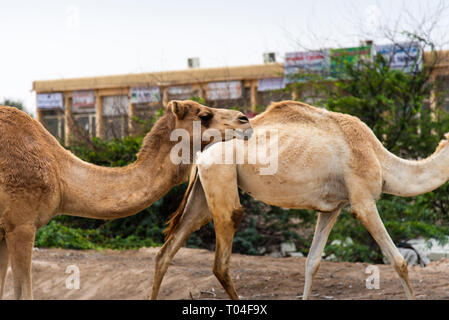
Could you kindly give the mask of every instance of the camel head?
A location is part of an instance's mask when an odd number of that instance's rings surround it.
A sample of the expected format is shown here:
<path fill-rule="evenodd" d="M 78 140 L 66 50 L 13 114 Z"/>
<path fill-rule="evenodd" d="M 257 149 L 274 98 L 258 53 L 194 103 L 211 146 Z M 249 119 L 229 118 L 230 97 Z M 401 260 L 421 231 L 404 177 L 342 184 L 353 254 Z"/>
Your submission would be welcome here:
<path fill-rule="evenodd" d="M 214 134 L 210 140 L 206 139 L 201 141 L 201 146 L 204 147 L 212 142 L 217 142 L 217 138 L 223 141 L 236 137 L 246 139 L 252 134 L 252 128 L 247 117 L 242 112 L 228 109 L 220 109 L 208 107 L 191 100 L 178 101 L 177 99 L 169 102 L 167 109 L 175 115 L 176 119 L 176 123 L 175 127 L 178 129 L 183 129 L 189 132 L 191 138 L 193 138 L 195 125 L 201 129 L 201 134 L 200 139 L 207 130 L 211 133 L 213 128 L 215 133 L 220 133 L 220 135 Z"/>

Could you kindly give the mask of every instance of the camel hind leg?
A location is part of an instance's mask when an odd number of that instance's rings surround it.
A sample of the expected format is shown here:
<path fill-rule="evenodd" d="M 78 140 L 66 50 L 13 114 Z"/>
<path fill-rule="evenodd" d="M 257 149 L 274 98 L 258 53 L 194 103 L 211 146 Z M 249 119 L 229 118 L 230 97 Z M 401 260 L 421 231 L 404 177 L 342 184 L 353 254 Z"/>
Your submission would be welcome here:
<path fill-rule="evenodd" d="M 157 299 L 161 284 L 164 276 L 173 258 L 180 248 L 185 242 L 189 236 L 211 220 L 212 218 L 208 209 L 207 203 L 204 192 L 199 179 L 196 180 L 189 196 L 181 218 L 172 233 L 158 253 L 156 257 L 154 276 L 151 294 L 151 299 Z"/>
<path fill-rule="evenodd" d="M 416 299 L 408 275 L 407 264 L 405 260 L 398 250 L 388 233 L 383 223 L 382 222 L 376 207 L 374 200 L 368 200 L 362 202 L 352 203 L 352 210 L 358 220 L 360 220 L 378 244 L 385 255 L 393 266 L 400 278 L 401 283 L 408 299 Z"/>

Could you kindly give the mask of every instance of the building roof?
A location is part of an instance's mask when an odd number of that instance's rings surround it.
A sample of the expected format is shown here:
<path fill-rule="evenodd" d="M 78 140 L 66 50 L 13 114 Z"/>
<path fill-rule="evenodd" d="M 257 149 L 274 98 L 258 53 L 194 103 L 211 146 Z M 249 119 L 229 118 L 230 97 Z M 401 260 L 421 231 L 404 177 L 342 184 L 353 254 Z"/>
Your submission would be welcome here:
<path fill-rule="evenodd" d="M 67 91 L 89 89 L 98 89 L 113 88 L 135 86 L 149 86 L 156 85 L 160 86 L 167 85 L 179 85 L 206 82 L 266 78 L 282 76 L 284 72 L 284 65 L 281 63 L 274 63 L 270 64 L 215 68 L 189 69 L 177 71 L 171 71 L 118 75 L 64 79 L 56 80 L 33 81 L 33 90 L 37 92 L 44 92 Z"/>
<path fill-rule="evenodd" d="M 121 88 L 135 86 L 151 86 L 155 85 L 162 86 L 179 85 L 220 81 L 227 81 L 247 79 L 256 79 L 282 76 L 284 73 L 284 63 L 273 63 L 269 64 L 213 68 L 185 69 L 185 70 L 144 73 L 104 76 L 76 78 L 53 80 L 33 81 L 33 90 L 39 93 L 48 92 L 66 91 L 94 89 Z M 449 50 L 438 51 L 436 56 L 429 52 L 424 52 L 424 63 L 429 64 L 436 59 L 437 63 L 437 68 L 449 68 Z"/>
<path fill-rule="evenodd" d="M 436 67 L 439 68 L 448 68 L 449 66 L 449 50 L 440 50 L 442 51 L 430 52 L 424 52 L 424 59 L 423 59 L 425 64 L 429 64 L 436 63 Z"/>

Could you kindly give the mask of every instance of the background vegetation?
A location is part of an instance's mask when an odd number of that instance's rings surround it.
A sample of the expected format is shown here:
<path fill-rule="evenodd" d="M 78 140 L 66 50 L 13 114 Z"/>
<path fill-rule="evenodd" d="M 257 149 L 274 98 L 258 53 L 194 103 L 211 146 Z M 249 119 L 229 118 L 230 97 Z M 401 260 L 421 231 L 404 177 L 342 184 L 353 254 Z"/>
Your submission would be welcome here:
<path fill-rule="evenodd" d="M 449 115 L 440 106 L 437 94 L 435 109 L 430 108 L 431 90 L 438 89 L 442 97 L 448 94 L 437 83 L 429 81 L 433 66 L 427 66 L 412 74 L 390 69 L 387 63 L 380 55 L 369 61 L 359 61 L 345 65 L 345 78 L 333 80 L 333 85 L 316 75 L 298 74 L 294 89 L 300 93 L 301 99 L 331 110 L 355 115 L 367 124 L 387 149 L 404 158 L 424 158 L 432 153 L 445 133 L 449 131 Z M 180 184 L 149 208 L 134 216 L 109 222 L 64 216 L 56 217 L 36 235 L 36 246 L 87 249 L 112 248 L 116 249 L 135 248 L 163 243 L 162 231 L 166 220 L 180 202 L 186 187 Z M 242 194 L 241 198 L 246 214 L 241 226 L 234 239 L 234 252 L 257 255 L 264 254 L 279 248 L 280 242 L 293 241 L 298 249 L 307 255 L 311 241 L 316 217 L 314 212 L 303 210 L 289 210 L 266 205 Z M 449 233 L 449 189 L 447 184 L 434 191 L 414 198 L 402 198 L 385 195 L 378 202 L 379 211 L 387 229 L 396 243 L 418 237 L 433 237 L 443 241 Z M 325 251 L 327 256 L 334 254 L 337 260 L 376 262 L 383 261 L 380 249 L 362 225 L 344 209 L 332 232 Z M 88 143 L 75 143 L 69 149 L 82 159 L 102 166 L 122 166 L 134 161 L 142 142 L 142 135 L 119 140 L 103 141 L 95 137 Z M 213 249 L 215 241 L 212 222 L 190 237 L 187 246 Z M 354 244 L 347 246 L 331 244 L 333 240 L 345 241 L 349 236 Z M 148 121 L 150 127 L 157 117 Z M 267 106 L 260 106 L 261 112 Z"/>

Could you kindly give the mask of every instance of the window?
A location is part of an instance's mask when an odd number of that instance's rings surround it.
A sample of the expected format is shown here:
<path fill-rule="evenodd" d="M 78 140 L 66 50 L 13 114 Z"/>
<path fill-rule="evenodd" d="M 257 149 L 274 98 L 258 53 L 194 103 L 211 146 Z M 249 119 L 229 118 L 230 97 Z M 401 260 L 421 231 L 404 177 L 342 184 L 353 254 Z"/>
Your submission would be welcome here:
<path fill-rule="evenodd" d="M 76 127 L 77 134 L 78 133 L 87 136 L 92 137 L 96 136 L 96 118 L 94 113 L 88 113 L 84 114 L 79 114 L 74 116 L 74 120 Z"/>
<path fill-rule="evenodd" d="M 64 115 L 62 111 L 58 110 L 45 110 L 47 111 L 42 111 L 43 113 L 43 124 L 46 129 L 55 137 L 59 140 L 62 141 L 64 138 L 65 126 Z"/>
<path fill-rule="evenodd" d="M 104 132 L 104 137 L 107 139 L 121 138 L 128 135 L 128 109 L 129 103 L 128 96 L 124 95 L 118 95 L 116 96 L 107 96 L 103 97 L 103 110 Z"/>

